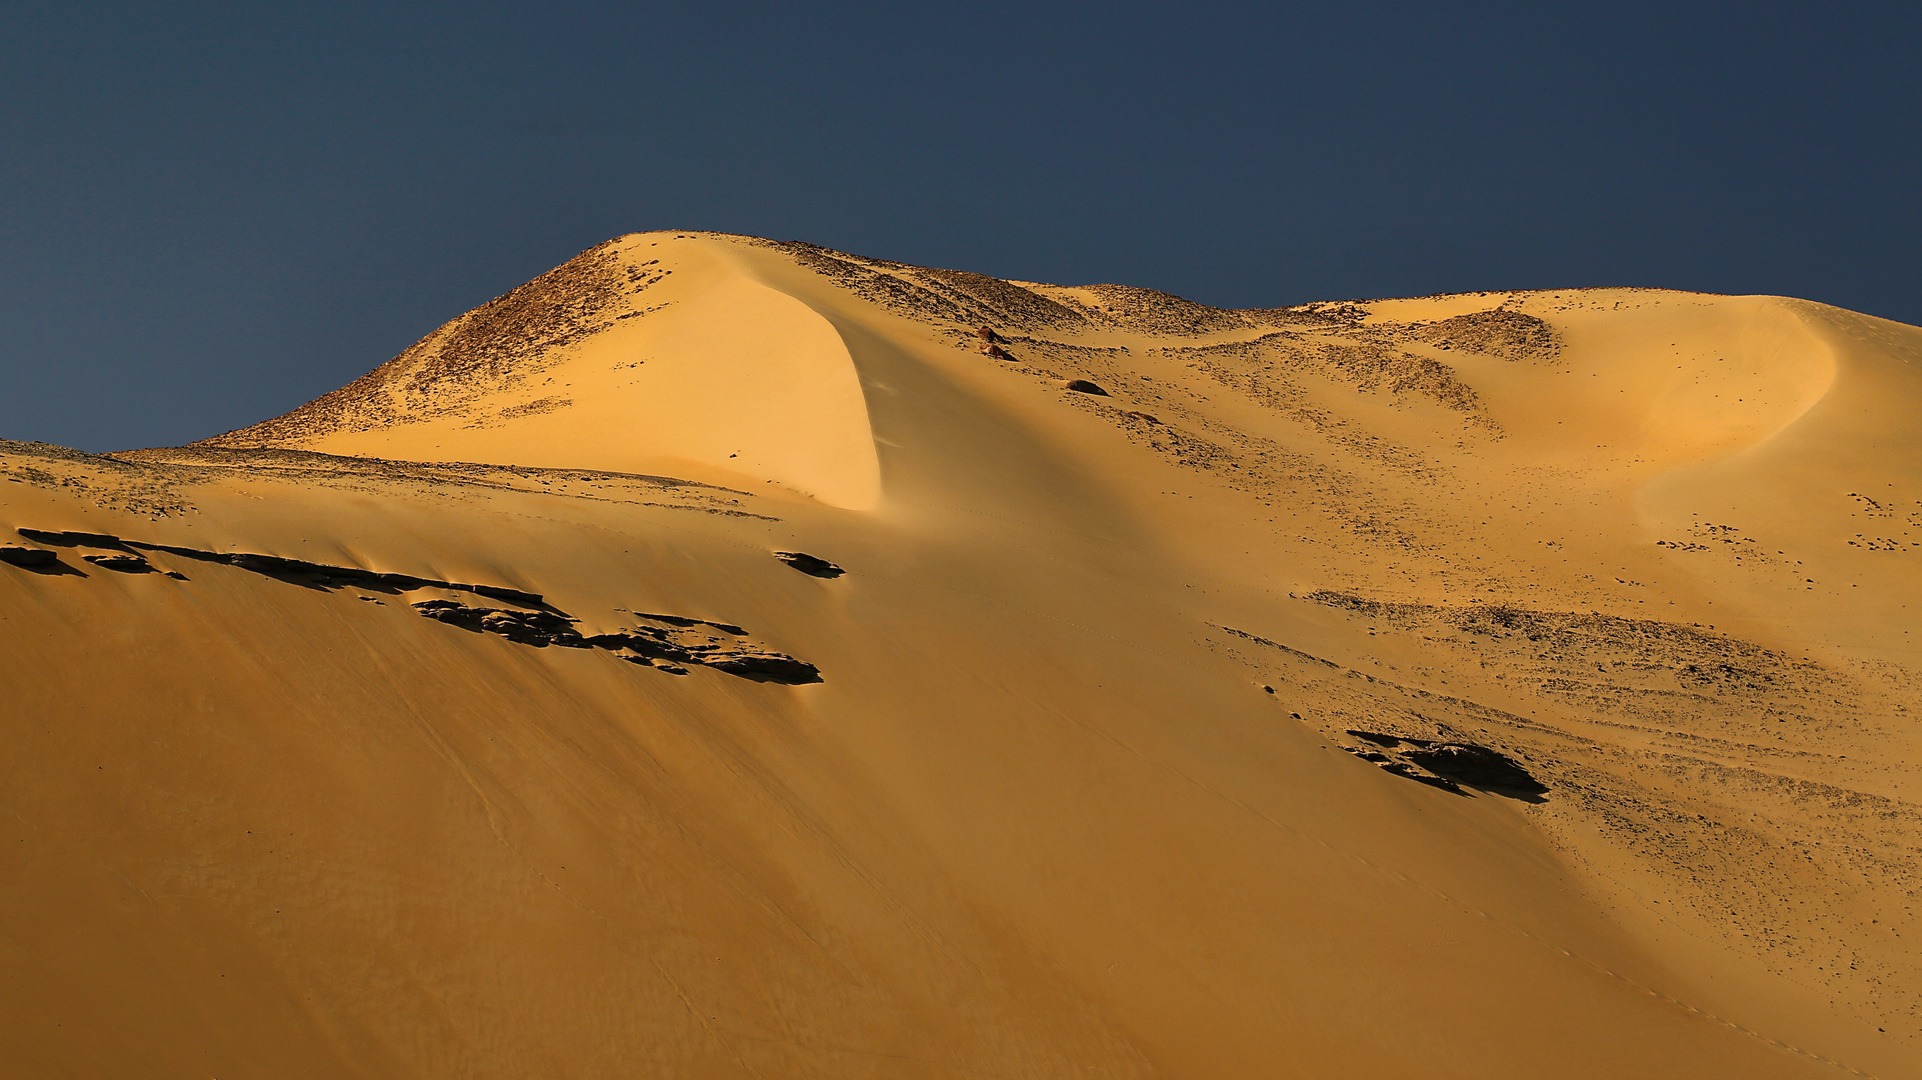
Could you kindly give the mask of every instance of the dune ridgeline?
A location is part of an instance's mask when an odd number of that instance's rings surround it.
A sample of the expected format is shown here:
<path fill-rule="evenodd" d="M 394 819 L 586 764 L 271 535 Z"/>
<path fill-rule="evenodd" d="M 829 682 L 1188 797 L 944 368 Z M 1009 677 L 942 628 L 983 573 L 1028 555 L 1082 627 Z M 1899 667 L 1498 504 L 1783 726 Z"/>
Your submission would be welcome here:
<path fill-rule="evenodd" d="M 1345 1078 L 1922 1076 L 1921 792 L 1922 330 L 1798 300 L 1623 289 L 1488 293 L 1221 311 L 1141 288 L 1020 283 L 736 236 L 662 231 L 616 239 L 444 326 L 368 376 L 278 418 L 187 446 L 95 456 L 43 444 L 0 443 L 0 769 L 0 1072 L 17 1077 Z"/>

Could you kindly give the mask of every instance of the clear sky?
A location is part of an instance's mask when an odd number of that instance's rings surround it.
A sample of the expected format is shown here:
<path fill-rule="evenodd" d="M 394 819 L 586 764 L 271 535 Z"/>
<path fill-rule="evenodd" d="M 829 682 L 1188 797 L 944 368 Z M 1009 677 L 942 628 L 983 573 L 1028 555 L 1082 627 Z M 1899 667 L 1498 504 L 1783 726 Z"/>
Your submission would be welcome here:
<path fill-rule="evenodd" d="M 1497 288 L 1634 285 L 1795 295 L 1922 324 L 1922 4 L 1320 4 L 605 4 L 601 3 L 0 4 L 0 435 L 102 450 L 182 443 L 279 413 L 369 370 L 439 324 L 615 234 L 657 228 L 709 229 L 811 241 L 868 255 L 1054 283 L 1128 282 L 1230 307 Z"/>

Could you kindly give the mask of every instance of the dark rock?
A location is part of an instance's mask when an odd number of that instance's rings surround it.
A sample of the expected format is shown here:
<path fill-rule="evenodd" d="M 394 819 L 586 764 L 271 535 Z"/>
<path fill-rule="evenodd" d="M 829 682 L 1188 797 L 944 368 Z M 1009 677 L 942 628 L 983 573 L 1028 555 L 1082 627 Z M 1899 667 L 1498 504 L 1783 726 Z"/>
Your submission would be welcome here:
<path fill-rule="evenodd" d="M 490 633 L 531 647 L 597 648 L 622 651 L 625 659 L 677 674 L 687 674 L 684 665 L 701 665 L 753 680 L 794 684 L 822 682 L 819 668 L 791 656 L 718 638 L 710 630 L 742 638 L 748 631 L 737 625 L 689 617 L 636 613 L 638 617 L 665 626 L 639 626 L 620 633 L 585 637 L 573 626 L 577 620 L 547 604 L 540 594 L 497 586 L 456 583 L 251 553 L 228 553 L 126 540 L 106 534 L 20 529 L 23 537 L 56 546 L 109 548 L 120 554 L 83 556 L 88 562 L 123 573 L 149 573 L 158 570 L 134 550 L 159 551 L 198 561 L 227 565 L 309 588 L 331 590 L 347 587 L 389 594 L 431 587 L 469 593 L 535 610 L 468 606 L 453 600 L 426 600 L 412 605 L 424 617 L 476 633 Z M 34 548 L 0 546 L 0 560 L 41 574 L 84 574 L 60 562 L 56 553 Z M 775 556 L 801 572 L 826 579 L 841 576 L 845 570 L 825 560 L 800 552 L 777 552 Z M 186 581 L 185 576 L 169 571 L 166 576 Z"/>
<path fill-rule="evenodd" d="M 85 573 L 61 561 L 57 553 L 40 549 L 11 546 L 0 546 L 0 562 L 5 562 L 28 572 L 43 576 L 71 576 L 88 577 Z"/>
<path fill-rule="evenodd" d="M 1433 323 L 1412 327 L 1408 332 L 1417 339 L 1427 341 L 1442 349 L 1462 348 L 1508 360 L 1553 359 L 1563 347 L 1560 336 L 1550 323 L 1525 313 L 1498 308 L 1492 310 L 1459 315 Z"/>
<path fill-rule="evenodd" d="M 43 567 L 50 567 L 58 563 L 59 559 L 56 553 L 42 549 L 13 546 L 0 546 L 0 561 L 16 566 L 28 568 Z"/>
<path fill-rule="evenodd" d="M 1534 796 L 1544 793 L 1549 789 L 1535 779 L 1518 763 L 1496 750 L 1468 743 L 1440 743 L 1431 748 L 1408 751 L 1402 756 L 1433 773 L 1472 787 Z"/>
<path fill-rule="evenodd" d="M 574 619 L 560 614 L 471 607 L 449 600 L 429 600 L 412 605 L 422 616 L 478 633 L 491 633 L 535 647 L 595 648 L 617 653 L 622 660 L 677 674 L 686 674 L 684 665 L 708 667 L 751 680 L 796 685 L 824 681 L 817 667 L 782 653 L 717 638 L 698 628 L 710 628 L 738 636 L 746 633 L 739 626 L 680 616 L 644 615 L 640 617 L 669 624 L 665 626 L 637 626 L 613 633 L 583 636 L 573 627 Z"/>
<path fill-rule="evenodd" d="M 458 585 L 454 587 L 464 591 L 469 591 L 484 597 L 536 608 L 545 606 L 543 596 L 539 594 L 496 586 L 481 585 L 463 586 Z"/>
<path fill-rule="evenodd" d="M 761 651 L 743 651 L 720 655 L 704 660 L 706 666 L 750 679 L 792 685 L 823 682 L 818 667 L 780 653 Z"/>
<path fill-rule="evenodd" d="M 289 583 L 325 590 L 351 587 L 389 595 L 426 588 L 439 588 L 469 593 L 524 606 L 553 611 L 540 594 L 498 586 L 468 584 L 416 577 L 411 575 L 377 572 L 354 567 L 340 567 L 275 556 L 247 553 L 226 553 L 83 534 L 42 534 L 67 537 L 84 536 L 115 541 L 112 545 L 124 550 L 136 549 L 162 552 L 199 561 L 230 565 Z M 96 543 L 91 546 L 110 546 Z"/>
<path fill-rule="evenodd" d="M 475 632 L 481 632 L 481 610 L 469 608 L 457 602 L 442 600 L 417 602 L 412 606 L 424 617 Z"/>
<path fill-rule="evenodd" d="M 281 575 L 300 575 L 325 576 L 331 570 L 338 573 L 344 568 L 330 568 L 304 561 L 257 554 L 238 553 L 230 556 L 228 560 L 231 565 L 259 573 Z"/>
<path fill-rule="evenodd" d="M 16 530 L 20 535 L 36 542 L 65 547 L 95 547 L 126 550 L 124 542 L 113 535 L 74 531 L 47 531 L 22 528 Z"/>
<path fill-rule="evenodd" d="M 1077 379 L 1066 383 L 1065 388 L 1073 391 L 1096 396 L 1109 396 L 1107 391 L 1095 383 L 1087 380 Z"/>
<path fill-rule="evenodd" d="M 1123 414 L 1131 418 L 1138 419 L 1150 424 L 1161 425 L 1162 422 L 1154 415 L 1138 411 L 1128 411 Z"/>
<path fill-rule="evenodd" d="M 425 587 L 434 583 L 450 588 L 451 583 L 435 583 L 398 575 L 388 575 L 351 567 L 338 567 L 281 557 L 247 553 L 235 553 L 215 560 L 286 582 L 324 590 L 346 587 L 381 590 L 390 592 Z"/>
<path fill-rule="evenodd" d="M 587 646 L 609 650 L 623 650 L 635 654 L 624 659 L 653 662 L 706 664 L 703 654 L 715 648 L 711 643 L 686 643 L 675 639 L 671 631 L 642 627 L 626 632 L 598 635 L 583 639 Z"/>
<path fill-rule="evenodd" d="M 104 555 L 86 555 L 81 558 L 103 568 L 130 574 L 143 574 L 155 572 L 155 568 L 142 556 L 130 554 L 108 554 Z"/>
<path fill-rule="evenodd" d="M 556 646 L 582 648 L 591 646 L 572 626 L 573 619 L 547 612 L 533 611 L 514 611 L 492 608 L 468 607 L 453 601 L 433 600 L 414 604 L 415 609 L 425 617 L 475 632 L 493 633 L 518 643 L 538 647 Z"/>
<path fill-rule="evenodd" d="M 798 552 L 776 551 L 775 557 L 798 571 L 818 578 L 829 579 L 837 578 L 846 572 L 842 568 L 826 560 L 804 553 Z"/>

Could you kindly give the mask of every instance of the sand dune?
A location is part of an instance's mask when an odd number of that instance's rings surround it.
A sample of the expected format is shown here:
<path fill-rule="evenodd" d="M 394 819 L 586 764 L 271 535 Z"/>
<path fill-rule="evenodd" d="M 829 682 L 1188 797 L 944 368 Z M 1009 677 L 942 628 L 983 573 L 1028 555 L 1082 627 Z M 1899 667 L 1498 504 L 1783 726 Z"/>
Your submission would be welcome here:
<path fill-rule="evenodd" d="M 98 457 L 40 444 L 0 443 L 0 643 L 6 657 L 0 1056 L 17 1076 L 1900 1077 L 1922 1073 L 1922 961 L 1917 954 L 1916 629 L 1922 330 L 1797 300 L 1620 289 L 1478 294 L 1228 312 L 1144 289 L 1011 282 L 742 237 L 671 231 L 622 237 L 451 323 L 362 379 L 285 416 L 188 446 Z"/>

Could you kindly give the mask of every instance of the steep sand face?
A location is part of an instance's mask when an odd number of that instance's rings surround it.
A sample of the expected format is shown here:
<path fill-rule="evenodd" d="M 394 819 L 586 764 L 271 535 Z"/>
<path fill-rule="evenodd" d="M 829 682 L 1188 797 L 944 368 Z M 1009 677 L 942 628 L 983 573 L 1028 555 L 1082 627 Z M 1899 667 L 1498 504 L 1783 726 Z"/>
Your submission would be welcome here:
<path fill-rule="evenodd" d="M 1231 313 L 1124 286 L 1030 286 L 710 233 L 627 236 L 453 323 L 366 379 L 285 417 L 191 447 L 106 457 L 5 443 L 0 508 L 18 564 L 0 563 L 0 634 L 11 675 L 1 802 L 0 1055 L 30 1075 L 1351 1076 L 1910 1076 L 1922 1062 L 1914 907 L 1918 695 L 1907 613 L 1918 545 L 1915 330 L 1795 301 L 1628 290 L 1489 294 Z"/>
<path fill-rule="evenodd" d="M 509 304 L 498 319 L 462 318 L 371 376 L 351 399 L 277 430 L 272 444 L 329 453 L 422 461 L 463 460 L 708 477 L 738 484 L 773 480 L 836 506 L 870 510 L 880 496 L 878 468 L 857 370 L 833 326 L 804 304 L 755 280 L 729 245 L 682 245 L 673 266 L 662 265 L 660 241 L 637 237 L 605 245 L 575 262 L 588 264 L 542 293 Z M 600 290 L 593 306 L 564 307 L 591 274 Z M 254 441 L 243 436 L 214 441 L 242 446 Z"/>

